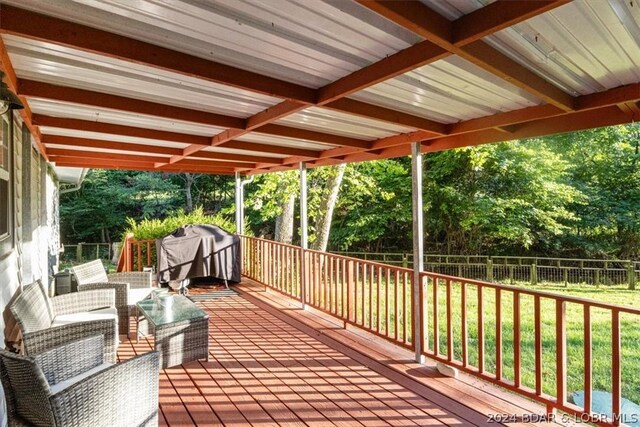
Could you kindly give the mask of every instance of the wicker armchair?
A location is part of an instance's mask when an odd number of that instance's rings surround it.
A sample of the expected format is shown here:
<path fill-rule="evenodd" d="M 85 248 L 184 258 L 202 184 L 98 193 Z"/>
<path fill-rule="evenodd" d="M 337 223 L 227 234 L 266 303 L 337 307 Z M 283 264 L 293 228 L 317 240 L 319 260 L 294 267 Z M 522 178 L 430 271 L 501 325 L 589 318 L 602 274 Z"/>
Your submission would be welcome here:
<path fill-rule="evenodd" d="M 45 287 L 39 281 L 25 287 L 22 293 L 10 304 L 9 308 L 16 320 L 21 331 L 25 354 L 32 355 L 40 353 L 67 342 L 94 335 L 104 335 L 105 360 L 115 363 L 118 338 L 118 318 L 115 306 L 115 292 L 109 289 L 67 294 L 51 298 L 47 295 Z"/>
<path fill-rule="evenodd" d="M 146 298 L 150 295 L 152 288 L 152 276 L 151 272 L 139 272 L 113 273 L 107 275 L 101 260 L 96 260 L 73 267 L 72 269 L 77 281 L 79 291 L 102 289 L 114 289 L 116 293 L 116 309 L 118 310 L 119 322 L 119 333 L 128 335 L 130 326 L 130 314 L 136 303 Z"/>
<path fill-rule="evenodd" d="M 103 337 L 99 335 L 65 344 L 34 356 L 24 356 L 0 350 L 0 379 L 5 392 L 9 427 L 26 425 L 45 426 L 158 426 L 158 389 L 159 361 L 157 352 L 147 353 L 119 364 L 106 363 L 103 358 Z"/>

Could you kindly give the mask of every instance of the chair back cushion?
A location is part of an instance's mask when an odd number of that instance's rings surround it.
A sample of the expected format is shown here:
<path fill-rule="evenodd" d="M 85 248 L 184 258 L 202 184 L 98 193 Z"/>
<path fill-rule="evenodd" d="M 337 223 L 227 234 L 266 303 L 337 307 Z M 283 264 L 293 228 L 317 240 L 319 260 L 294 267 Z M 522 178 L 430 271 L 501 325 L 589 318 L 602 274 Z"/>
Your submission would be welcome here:
<path fill-rule="evenodd" d="M 42 371 L 38 366 L 33 358 L 23 356 L 0 350 L 0 378 L 5 392 L 9 417 L 15 417 L 36 426 L 49 426 L 56 425 L 50 401 L 50 389 L 47 381 Z M 11 419 L 9 425 L 13 424 Z"/>
<path fill-rule="evenodd" d="M 53 314 L 49 299 L 41 282 L 36 282 L 29 285 L 25 286 L 23 291 L 13 302 L 10 306 L 10 311 L 16 319 L 23 334 L 49 328 L 53 320 Z"/>
<path fill-rule="evenodd" d="M 76 278 L 78 285 L 93 283 L 105 283 L 109 281 L 104 267 L 101 260 L 98 259 L 93 261 L 76 266 L 71 269 Z"/>

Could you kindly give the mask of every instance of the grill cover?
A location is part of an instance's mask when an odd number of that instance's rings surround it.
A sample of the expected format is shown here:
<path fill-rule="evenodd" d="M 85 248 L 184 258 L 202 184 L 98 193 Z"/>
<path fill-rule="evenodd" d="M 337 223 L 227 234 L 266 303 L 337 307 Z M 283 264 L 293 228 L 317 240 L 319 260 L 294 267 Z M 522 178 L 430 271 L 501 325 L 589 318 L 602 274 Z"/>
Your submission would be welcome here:
<path fill-rule="evenodd" d="M 211 277 L 236 282 L 240 281 L 241 262 L 240 253 L 240 238 L 236 235 L 229 233 L 214 225 L 187 225 L 156 241 L 157 248 L 158 278 L 159 282 L 167 282 L 171 280 L 181 280 L 198 277 Z"/>

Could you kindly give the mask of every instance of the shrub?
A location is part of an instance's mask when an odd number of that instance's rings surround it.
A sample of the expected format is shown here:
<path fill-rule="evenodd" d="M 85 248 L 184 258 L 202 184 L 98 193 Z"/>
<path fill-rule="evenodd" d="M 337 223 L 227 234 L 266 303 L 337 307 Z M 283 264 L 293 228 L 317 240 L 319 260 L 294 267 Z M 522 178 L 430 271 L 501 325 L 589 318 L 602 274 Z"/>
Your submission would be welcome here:
<path fill-rule="evenodd" d="M 202 207 L 198 207 L 188 214 L 182 209 L 176 211 L 172 213 L 164 219 L 144 219 L 137 223 L 132 217 L 127 219 L 127 227 L 124 233 L 124 237 L 129 233 L 133 233 L 135 240 L 154 240 L 166 236 L 182 226 L 193 224 L 206 224 L 215 225 L 223 229 L 228 232 L 235 232 L 235 223 L 220 214 L 209 215 L 204 213 Z M 247 232 L 248 227 L 245 226 L 245 235 Z"/>

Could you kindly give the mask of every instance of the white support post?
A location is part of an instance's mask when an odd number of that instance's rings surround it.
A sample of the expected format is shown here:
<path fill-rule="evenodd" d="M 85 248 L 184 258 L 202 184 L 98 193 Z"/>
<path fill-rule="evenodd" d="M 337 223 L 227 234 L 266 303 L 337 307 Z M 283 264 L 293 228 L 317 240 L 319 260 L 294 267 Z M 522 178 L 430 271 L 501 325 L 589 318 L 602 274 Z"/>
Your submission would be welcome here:
<path fill-rule="evenodd" d="M 308 277 L 306 263 L 306 249 L 308 249 L 308 223 L 307 200 L 307 171 L 305 162 L 300 162 L 299 168 L 300 172 L 300 241 L 301 250 L 300 271 L 301 276 L 300 281 L 301 285 L 300 289 L 302 306 L 303 310 L 306 306 L 307 296 L 307 285 L 306 281 Z"/>
<path fill-rule="evenodd" d="M 424 265 L 424 247 L 423 238 L 424 234 L 423 215 L 423 166 L 421 150 L 421 144 L 418 142 L 412 144 L 412 205 L 413 227 L 413 283 L 412 296 L 413 294 L 412 308 L 413 328 L 415 340 L 415 360 L 420 363 L 422 360 L 422 349 L 423 343 L 421 338 L 423 335 L 421 330 L 423 323 L 420 297 L 422 294 L 421 290 L 422 284 L 420 273 L 423 269 Z"/>
<path fill-rule="evenodd" d="M 236 171 L 235 176 L 235 212 L 236 234 L 242 234 L 243 228 L 243 219 L 242 206 L 243 202 L 242 187 L 242 179 L 240 173 Z"/>

